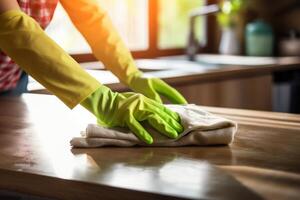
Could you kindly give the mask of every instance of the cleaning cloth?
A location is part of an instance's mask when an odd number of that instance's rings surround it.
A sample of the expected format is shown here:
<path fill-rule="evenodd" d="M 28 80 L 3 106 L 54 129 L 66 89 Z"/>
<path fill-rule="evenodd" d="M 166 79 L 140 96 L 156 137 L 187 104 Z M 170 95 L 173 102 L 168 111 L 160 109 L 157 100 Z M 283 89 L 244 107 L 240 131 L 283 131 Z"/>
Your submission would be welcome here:
<path fill-rule="evenodd" d="M 199 106 L 192 104 L 186 105 L 165 105 L 170 109 L 176 112 L 180 115 L 182 124 L 185 130 L 175 139 L 169 138 L 159 133 L 146 124 L 144 125 L 154 139 L 153 143 L 149 145 L 141 141 L 132 133 L 128 130 L 123 128 L 108 128 L 93 124 L 89 124 L 86 129 L 87 130 L 81 132 L 82 137 L 75 137 L 70 142 L 73 147 L 84 147 L 88 148 L 108 146 L 118 146 L 123 147 L 136 146 L 180 146 L 197 145 L 195 146 L 208 145 L 229 144 L 234 141 L 234 136 L 237 130 L 237 123 L 219 116 L 214 115 L 204 110 Z"/>

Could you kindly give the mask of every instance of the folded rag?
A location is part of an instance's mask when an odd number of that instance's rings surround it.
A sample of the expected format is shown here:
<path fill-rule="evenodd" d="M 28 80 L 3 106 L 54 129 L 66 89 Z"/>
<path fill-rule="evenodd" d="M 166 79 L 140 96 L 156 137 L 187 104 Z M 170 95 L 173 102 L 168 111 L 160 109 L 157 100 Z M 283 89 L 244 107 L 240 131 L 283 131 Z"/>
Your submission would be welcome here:
<path fill-rule="evenodd" d="M 237 123 L 227 119 L 212 114 L 204 110 L 199 106 L 191 104 L 186 105 L 165 105 L 170 109 L 176 112 L 180 115 L 182 124 L 184 128 L 184 132 L 179 135 L 178 138 L 174 139 L 169 138 L 157 132 L 147 124 L 143 124 L 152 136 L 155 141 L 150 146 L 177 146 L 198 145 L 196 146 L 206 145 L 229 144 L 233 141 L 237 128 Z M 117 146 L 125 147 L 138 145 L 139 146 L 149 146 L 148 144 L 141 141 L 132 133 L 128 129 L 122 128 L 107 128 L 94 124 L 89 124 L 86 129 L 87 130 L 81 132 L 82 137 L 75 137 L 70 142 L 73 147 L 90 147 Z"/>

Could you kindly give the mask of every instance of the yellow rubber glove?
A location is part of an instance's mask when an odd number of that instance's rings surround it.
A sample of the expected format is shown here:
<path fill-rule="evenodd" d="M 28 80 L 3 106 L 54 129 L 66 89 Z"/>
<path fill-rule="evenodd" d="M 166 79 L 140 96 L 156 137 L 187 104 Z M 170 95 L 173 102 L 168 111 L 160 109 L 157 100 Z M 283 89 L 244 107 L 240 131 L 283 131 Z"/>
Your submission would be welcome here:
<path fill-rule="evenodd" d="M 130 87 L 133 91 L 141 93 L 148 97 L 161 103 L 161 99 L 159 95 L 163 95 L 169 99 L 173 103 L 184 104 L 188 103 L 180 93 L 160 79 L 148 79 L 142 78 L 142 72 L 138 70 L 133 59 L 131 54 L 116 30 L 106 12 L 98 6 L 97 0 L 59 0 L 68 14 L 73 23 L 76 27 L 83 35 L 91 47 L 93 53 L 98 60 L 102 61 L 106 68 L 113 72 L 120 80 L 122 82 Z"/>
<path fill-rule="evenodd" d="M 177 90 L 170 86 L 162 80 L 157 78 L 144 78 L 140 76 L 133 76 L 135 77 L 131 78 L 129 83 L 128 84 L 131 89 L 135 92 L 141 93 L 150 98 L 157 101 L 158 102 L 162 103 L 162 101 L 160 95 L 165 97 L 170 101 L 175 104 L 187 104 L 187 102 L 185 99 Z"/>
<path fill-rule="evenodd" d="M 168 109 L 161 104 L 140 94 L 130 92 L 126 93 L 122 93 L 112 92 L 108 87 L 102 86 L 80 104 L 82 105 L 96 116 L 100 125 L 108 127 L 128 127 L 141 140 L 149 144 L 153 143 L 153 139 L 149 133 L 142 126 L 141 122 L 146 121 L 154 128 L 168 137 L 175 138 L 183 131 L 183 127 L 180 124 L 180 118 L 178 114 Z"/>
<path fill-rule="evenodd" d="M 127 126 L 141 139 L 150 144 L 153 141 L 151 136 L 143 128 L 138 121 L 147 121 L 158 130 L 170 137 L 175 138 L 179 132 L 183 129 L 179 122 L 180 120 L 177 114 L 169 110 L 160 104 L 139 94 L 131 93 L 118 94 L 103 86 L 96 80 L 87 73 L 65 52 L 48 37 L 34 20 L 19 10 L 11 10 L 0 15 L 0 48 L 29 74 L 60 98 L 63 102 L 71 108 L 81 102 L 83 106 L 95 114 L 99 122 L 108 126 Z"/>
<path fill-rule="evenodd" d="M 100 83 L 81 68 L 79 64 L 73 59 L 61 48 L 47 36 L 37 23 L 29 16 L 19 10 L 11 10 L 0 14 L 0 49 L 13 59 L 20 67 L 59 98 L 68 106 L 72 108 L 78 104 L 97 89 L 100 85 Z"/>
<path fill-rule="evenodd" d="M 121 82 L 128 83 L 130 77 L 135 74 L 141 73 L 136 67 L 130 52 L 128 50 L 112 23 L 108 15 L 104 10 L 100 8 L 97 1 L 93 0 L 60 0 L 61 4 L 68 14 L 71 20 L 75 26 L 80 32 L 84 37 L 90 46 L 92 50 L 94 55 L 98 60 L 102 61 L 106 68 L 111 71 L 119 78 Z"/>

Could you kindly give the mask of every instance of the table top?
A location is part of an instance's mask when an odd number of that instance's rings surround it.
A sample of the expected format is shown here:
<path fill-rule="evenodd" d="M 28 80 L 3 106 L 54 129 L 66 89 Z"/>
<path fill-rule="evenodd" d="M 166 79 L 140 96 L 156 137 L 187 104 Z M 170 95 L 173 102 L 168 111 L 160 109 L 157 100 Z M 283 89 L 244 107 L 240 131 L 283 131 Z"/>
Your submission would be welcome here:
<path fill-rule="evenodd" d="M 258 199 L 262 198 L 273 199 L 298 199 L 300 192 L 300 115 L 236 109 L 205 107 L 208 111 L 235 120 L 240 124 L 234 143 L 228 146 L 184 147 L 175 148 L 145 147 L 118 148 L 112 147 L 93 149 L 71 149 L 69 142 L 72 137 L 77 136 L 84 130 L 87 124 L 96 121 L 89 113 L 79 106 L 71 111 L 55 97 L 50 95 L 27 94 L 20 97 L 4 97 L 0 99 L 0 189 L 60 199 L 97 199 L 101 198 L 116 199 L 164 199 L 172 198 L 177 199 Z"/>

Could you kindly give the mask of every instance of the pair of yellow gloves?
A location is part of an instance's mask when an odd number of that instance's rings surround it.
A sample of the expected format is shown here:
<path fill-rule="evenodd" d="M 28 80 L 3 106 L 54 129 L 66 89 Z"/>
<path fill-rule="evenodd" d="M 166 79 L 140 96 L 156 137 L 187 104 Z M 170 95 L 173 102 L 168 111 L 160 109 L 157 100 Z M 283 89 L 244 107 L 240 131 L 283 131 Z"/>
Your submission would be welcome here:
<path fill-rule="evenodd" d="M 95 1 L 79 0 L 70 1 L 68 0 L 60 0 L 61 3 L 76 27 L 83 35 L 91 47 L 94 55 L 104 63 L 105 67 L 114 73 L 122 82 L 130 87 L 134 91 L 139 93 L 117 93 L 102 85 L 82 69 L 79 64 L 45 34 L 38 24 L 31 18 L 19 10 L 10 10 L 0 14 L 0 49 L 13 59 L 19 66 L 64 102 L 68 107 L 72 108 L 79 103 L 95 115 L 98 119 L 98 123 L 104 126 L 111 127 L 118 126 L 130 128 L 140 139 L 149 144 L 153 142 L 151 135 L 143 128 L 142 122 L 148 123 L 160 132 L 171 138 L 176 138 L 183 130 L 178 114 L 164 107 L 161 103 L 160 95 L 166 96 L 172 103 L 185 104 L 186 100 L 174 89 L 161 80 L 156 78 L 150 79 L 143 78 L 141 72 L 136 68 L 133 58 L 115 30 L 107 14 L 99 7 Z"/>

